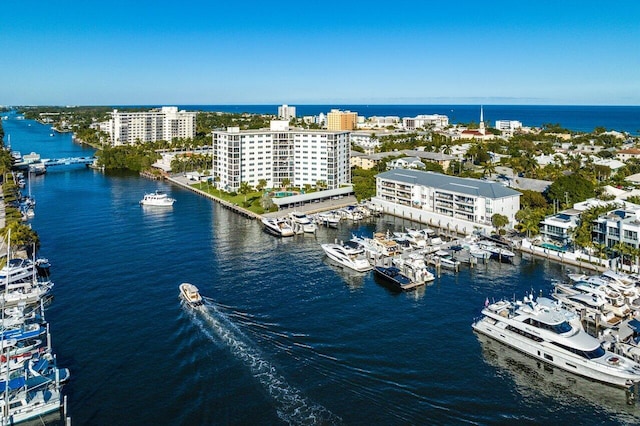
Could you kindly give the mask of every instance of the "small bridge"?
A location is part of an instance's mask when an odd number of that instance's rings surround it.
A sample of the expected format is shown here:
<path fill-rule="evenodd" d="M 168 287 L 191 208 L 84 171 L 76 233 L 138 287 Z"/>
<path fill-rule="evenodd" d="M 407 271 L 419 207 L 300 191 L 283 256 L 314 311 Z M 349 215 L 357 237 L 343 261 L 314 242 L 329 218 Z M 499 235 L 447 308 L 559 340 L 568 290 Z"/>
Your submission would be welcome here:
<path fill-rule="evenodd" d="M 24 170 L 29 170 L 43 172 L 46 168 L 56 166 L 82 164 L 88 166 L 94 163 L 97 157 L 67 157 L 69 158 L 49 159 L 42 159 L 27 161 L 21 161 L 13 164 L 13 169 Z"/>
<path fill-rule="evenodd" d="M 42 162 L 46 167 L 65 165 L 82 164 L 87 165 L 93 164 L 97 157 L 68 157 L 70 158 L 50 159 L 43 159 Z"/>

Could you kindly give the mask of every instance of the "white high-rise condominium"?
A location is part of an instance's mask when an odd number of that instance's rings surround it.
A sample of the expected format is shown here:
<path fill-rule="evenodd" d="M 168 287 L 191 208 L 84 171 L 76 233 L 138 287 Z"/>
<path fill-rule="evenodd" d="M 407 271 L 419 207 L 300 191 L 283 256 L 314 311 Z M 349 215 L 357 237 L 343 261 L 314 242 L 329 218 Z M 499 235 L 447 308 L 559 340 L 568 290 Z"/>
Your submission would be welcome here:
<path fill-rule="evenodd" d="M 309 130 L 297 129 L 290 130 L 286 121 L 273 121 L 270 129 L 240 131 L 238 127 L 231 127 L 224 131 L 214 131 L 212 139 L 214 152 L 213 175 L 222 189 L 229 191 L 237 191 L 243 181 L 255 188 L 264 179 L 268 188 L 281 188 L 286 179 L 293 187 L 303 187 L 308 184 L 314 187 L 321 181 L 328 190 L 338 188 L 342 184 L 350 183 L 350 150 L 349 133 L 344 131 Z"/>
<path fill-rule="evenodd" d="M 291 119 L 296 117 L 296 107 L 294 106 L 289 106 L 285 104 L 284 104 L 278 107 L 278 117 L 285 120 L 291 120 Z"/>
<path fill-rule="evenodd" d="M 140 112 L 121 112 L 114 108 L 111 118 L 108 123 L 111 145 L 123 145 L 138 142 L 154 142 L 160 140 L 171 141 L 176 138 L 194 139 L 196 131 L 196 112 L 178 111 L 178 107 L 161 107 L 163 108 Z"/>

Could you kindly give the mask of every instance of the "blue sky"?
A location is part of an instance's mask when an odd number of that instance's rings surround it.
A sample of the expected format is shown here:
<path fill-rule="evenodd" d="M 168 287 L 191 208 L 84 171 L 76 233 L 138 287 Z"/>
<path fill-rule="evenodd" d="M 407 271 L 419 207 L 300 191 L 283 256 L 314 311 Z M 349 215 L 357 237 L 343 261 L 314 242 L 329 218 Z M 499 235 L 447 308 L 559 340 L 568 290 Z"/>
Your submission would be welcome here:
<path fill-rule="evenodd" d="M 613 2 L 585 0 L 537 1 L 398 1 L 392 2 L 332 1 L 181 1 L 46 1 L 23 0 L 2 2 L 0 9 L 0 105 L 258 104 L 551 104 L 640 105 L 640 0 L 624 0 Z"/>

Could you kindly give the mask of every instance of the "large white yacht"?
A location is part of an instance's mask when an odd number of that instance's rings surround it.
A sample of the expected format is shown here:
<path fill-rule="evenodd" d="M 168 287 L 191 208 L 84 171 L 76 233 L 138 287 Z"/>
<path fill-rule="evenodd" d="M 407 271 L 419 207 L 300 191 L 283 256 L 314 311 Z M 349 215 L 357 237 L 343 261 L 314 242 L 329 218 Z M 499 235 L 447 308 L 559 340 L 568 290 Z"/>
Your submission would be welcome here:
<path fill-rule="evenodd" d="M 336 243 L 331 243 L 321 244 L 322 249 L 330 259 L 342 265 L 359 272 L 365 272 L 371 270 L 373 267 L 366 257 L 363 247 L 355 242 L 351 241 L 340 244 Z"/>
<path fill-rule="evenodd" d="M 640 382 L 640 365 L 627 358 L 604 349 L 599 340 L 584 331 L 576 314 L 560 307 L 559 303 L 547 298 L 541 297 L 534 300 L 533 296 L 529 296 L 520 301 L 513 302 L 504 300 L 492 303 L 487 300 L 482 311 L 483 316 L 471 325 L 474 330 L 514 348 L 540 361 L 587 378 L 620 387 L 627 387 Z"/>
<path fill-rule="evenodd" d="M 154 192 L 145 194 L 143 198 L 140 202 L 141 205 L 147 206 L 151 206 L 168 207 L 172 206 L 176 200 L 170 197 L 165 193 L 161 191 L 157 190 Z"/>

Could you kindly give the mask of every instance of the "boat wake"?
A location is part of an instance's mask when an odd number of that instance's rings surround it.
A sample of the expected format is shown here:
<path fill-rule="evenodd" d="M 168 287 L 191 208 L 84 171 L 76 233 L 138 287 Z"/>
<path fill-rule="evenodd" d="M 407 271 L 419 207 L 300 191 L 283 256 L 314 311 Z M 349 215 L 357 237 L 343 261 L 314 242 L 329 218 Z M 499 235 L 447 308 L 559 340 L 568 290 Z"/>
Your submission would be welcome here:
<path fill-rule="evenodd" d="M 325 408 L 308 400 L 299 390 L 288 384 L 284 377 L 279 374 L 275 367 L 264 358 L 258 349 L 254 347 L 250 339 L 223 313 L 218 310 L 212 301 L 205 299 L 205 304 L 192 312 L 194 321 L 208 338 L 216 342 L 220 341 L 229 348 L 232 354 L 244 363 L 250 370 L 276 404 L 276 411 L 279 417 L 288 424 L 293 425 L 337 424 L 342 423 L 341 419 Z"/>

